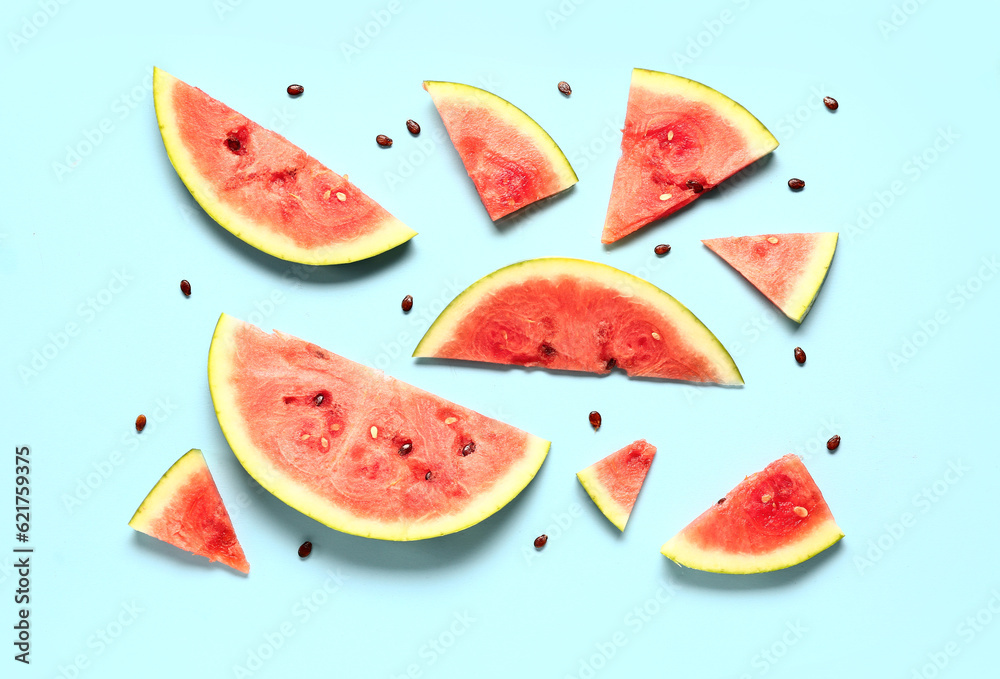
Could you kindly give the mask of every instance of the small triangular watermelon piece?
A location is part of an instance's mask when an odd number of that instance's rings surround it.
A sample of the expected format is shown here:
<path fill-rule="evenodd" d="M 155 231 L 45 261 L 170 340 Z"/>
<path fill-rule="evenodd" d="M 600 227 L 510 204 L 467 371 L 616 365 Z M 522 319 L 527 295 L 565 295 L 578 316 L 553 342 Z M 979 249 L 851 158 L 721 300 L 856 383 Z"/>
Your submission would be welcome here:
<path fill-rule="evenodd" d="M 547 132 L 523 111 L 497 95 L 473 86 L 449 82 L 425 81 L 423 86 L 431 96 L 449 135 L 492 220 L 496 220 L 537 201 L 560 192 L 577 183 L 578 179 L 565 155 Z"/>
<path fill-rule="evenodd" d="M 662 546 L 661 553 L 680 565 L 709 572 L 744 574 L 773 571 L 799 564 L 838 542 L 845 535 L 837 525 L 821 492 L 798 456 L 789 454 L 771 463 L 763 470 L 746 477 L 741 483 Z"/>
<path fill-rule="evenodd" d="M 246 574 L 250 567 L 236 535 L 229 515 L 201 451 L 193 448 L 178 460 L 159 480 L 136 511 L 129 524 L 134 529 L 193 553 L 224 564 Z"/>
<path fill-rule="evenodd" d="M 602 237 L 603 244 L 612 243 L 653 221 L 677 211 L 729 177 L 774 150 L 779 143 L 765 126 L 737 102 L 705 85 L 676 75 L 638 68 L 633 70 L 621 145 L 621 155 L 616 170 Z"/>
<path fill-rule="evenodd" d="M 577 473 L 578 479 L 600 510 L 619 530 L 624 531 L 627 522 L 656 452 L 656 447 L 640 439 L 611 454 Z"/>
<path fill-rule="evenodd" d="M 829 269 L 838 241 L 838 233 L 790 233 L 708 239 L 702 242 L 741 274 L 793 321 L 801 322 L 812 305 Z"/>

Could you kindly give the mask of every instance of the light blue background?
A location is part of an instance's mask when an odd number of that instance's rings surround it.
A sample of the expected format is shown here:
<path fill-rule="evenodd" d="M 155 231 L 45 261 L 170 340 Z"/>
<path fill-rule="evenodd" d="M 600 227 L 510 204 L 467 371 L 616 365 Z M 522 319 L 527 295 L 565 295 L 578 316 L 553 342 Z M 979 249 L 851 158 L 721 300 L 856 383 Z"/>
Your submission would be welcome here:
<path fill-rule="evenodd" d="M 32 447 L 32 665 L 13 662 L 13 503 L 0 524 L 0 675 L 42 677 L 441 677 L 609 677 L 986 676 L 995 671 L 1000 605 L 996 528 L 987 511 L 1000 478 L 994 440 L 998 279 L 989 266 L 1000 254 L 992 197 L 997 153 L 997 7 L 987 3 L 901 2 L 787 3 L 751 1 L 620 4 L 578 0 L 484 4 L 402 1 L 365 4 L 207 0 L 163 4 L 18 0 L 6 3 L 1 24 L 4 209 L 0 223 L 3 367 L 0 493 L 11 498 L 14 446 Z M 259 490 L 233 457 L 216 423 L 204 372 L 211 332 L 221 311 L 281 329 L 554 441 L 537 479 L 507 509 L 461 534 L 415 543 L 384 543 L 334 533 Z M 646 277 L 691 308 L 733 353 L 747 382 L 740 390 L 529 371 L 416 363 L 407 356 L 438 310 L 473 280 L 513 261 L 550 254 L 594 259 Z M 326 268 L 294 268 L 231 237 L 197 207 L 171 167 L 158 134 L 148 82 L 154 63 L 280 132 L 353 181 L 421 234 L 408 245 L 364 263 Z M 782 144 L 754 173 L 610 250 L 599 244 L 632 66 L 675 72 L 709 84 L 742 103 L 771 129 Z M 840 545 L 794 569 L 758 576 L 721 576 L 680 569 L 659 554 L 659 545 L 744 477 L 784 453 L 800 451 L 847 536 Z M 491 224 L 423 89 L 424 78 L 469 82 L 492 90 L 526 110 L 562 145 L 581 178 L 569 194 L 500 227 Z M 191 446 L 203 448 L 253 567 L 248 579 L 132 532 L 126 521 L 158 477 Z M 840 230 L 835 263 L 810 315 L 798 328 L 699 243 L 701 238 L 774 232 Z M 660 448 L 626 533 L 621 535 L 595 510 L 574 472 L 639 436 Z M 89 140 L 92 148 L 69 173 L 55 166 Z M 821 446 L 835 432 L 844 438 L 836 456 Z M 142 411 L 151 423 L 138 438 L 131 424 Z M 304 538 L 316 545 L 308 561 L 295 556 Z M 544 531 L 551 541 L 537 556 L 530 541 Z M 605 417 L 597 434 L 586 423 L 593 408 Z M 424 126 L 418 139 L 404 132 L 407 117 Z M 835 115 L 819 103 L 825 93 L 841 101 Z M 389 151 L 373 144 L 379 132 L 395 137 Z M 808 183 L 797 195 L 784 185 L 794 175 Z M 796 344 L 809 354 L 802 369 L 791 358 Z M 416 298 L 411 315 L 398 310 L 405 293 Z M 283 90 L 294 81 L 306 94 L 294 101 Z M 660 241 L 674 246 L 665 259 L 651 253 Z M 190 300 L 177 291 L 182 277 L 193 283 Z M 555 91 L 560 79 L 574 87 L 568 100 Z"/>

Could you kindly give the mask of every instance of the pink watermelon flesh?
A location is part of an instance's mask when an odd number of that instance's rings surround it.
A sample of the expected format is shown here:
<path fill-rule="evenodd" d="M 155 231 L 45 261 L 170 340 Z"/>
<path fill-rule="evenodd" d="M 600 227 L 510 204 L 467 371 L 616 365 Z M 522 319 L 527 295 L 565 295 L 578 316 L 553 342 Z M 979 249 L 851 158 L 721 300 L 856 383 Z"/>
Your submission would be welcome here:
<path fill-rule="evenodd" d="M 738 119 L 748 118 L 756 122 L 744 108 L 708 87 L 672 75 L 636 69 L 630 90 L 621 145 L 621 156 L 617 165 L 602 238 L 603 243 L 612 243 L 653 221 L 667 216 L 695 200 L 727 178 L 768 153 L 778 144 L 762 125 L 745 127 L 733 123 L 733 106 L 739 110 Z M 688 181 L 699 184 L 703 191 L 697 192 Z"/>
<path fill-rule="evenodd" d="M 418 539 L 462 529 L 498 510 L 529 482 L 548 450 L 548 442 L 361 365 L 305 341 L 281 333 L 269 334 L 224 315 L 217 330 L 210 359 L 210 381 L 221 425 L 234 451 L 251 474 L 284 501 L 341 531 L 387 539 Z"/>
<path fill-rule="evenodd" d="M 808 311 L 827 273 L 837 241 L 837 233 L 790 233 L 720 238 L 703 240 L 704 244 L 735 269 L 794 321 L 800 321 Z"/>
<path fill-rule="evenodd" d="M 250 568 L 218 489 L 200 451 L 193 450 L 182 458 L 162 480 L 169 485 L 166 495 L 158 495 L 157 490 L 161 485 L 157 485 L 137 512 L 131 523 L 137 530 L 213 561 L 218 561 L 243 573 L 248 573 Z M 170 478 L 171 472 L 182 466 L 187 467 L 185 477 L 174 484 Z M 194 453 L 198 460 L 191 458 Z"/>
<path fill-rule="evenodd" d="M 215 198 L 257 226 L 288 237 L 300 248 L 317 249 L 353 241 L 376 232 L 388 223 L 396 223 L 392 215 L 356 187 L 277 133 L 266 129 L 199 89 L 178 80 L 170 92 L 170 103 L 176 112 L 178 133 L 199 174 L 213 179 L 219 190 Z"/>
<path fill-rule="evenodd" d="M 643 440 L 638 440 L 600 460 L 578 474 L 583 485 L 605 515 L 623 531 L 627 522 L 656 452 L 656 447 Z"/>

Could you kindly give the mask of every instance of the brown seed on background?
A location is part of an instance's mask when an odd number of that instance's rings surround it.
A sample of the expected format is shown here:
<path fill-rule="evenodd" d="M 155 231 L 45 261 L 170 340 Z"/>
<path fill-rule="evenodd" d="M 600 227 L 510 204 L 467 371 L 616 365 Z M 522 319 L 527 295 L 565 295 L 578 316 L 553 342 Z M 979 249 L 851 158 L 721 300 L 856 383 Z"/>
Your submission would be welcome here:
<path fill-rule="evenodd" d="M 135 427 L 137 432 L 142 432 L 145 427 L 147 422 L 147 418 L 144 414 L 140 414 L 136 419 L 135 423 Z"/>
<path fill-rule="evenodd" d="M 379 134 L 376 138 L 377 144 L 382 147 L 391 147 L 393 143 L 392 139 L 387 136 L 383 134 Z"/>
<path fill-rule="evenodd" d="M 420 125 L 413 120 L 409 118 L 406 122 L 407 131 L 414 135 L 418 135 L 421 130 Z"/>
<path fill-rule="evenodd" d="M 183 294 L 188 298 L 191 294 L 191 284 L 185 279 L 180 282 L 180 288 Z"/>
<path fill-rule="evenodd" d="M 654 247 L 654 251 L 656 255 L 661 256 L 668 254 L 672 247 L 668 244 L 659 244 Z"/>
<path fill-rule="evenodd" d="M 300 96 L 304 91 L 304 86 L 297 84 L 293 84 L 288 86 L 286 90 L 289 96 Z"/>
<path fill-rule="evenodd" d="M 800 364 L 804 364 L 806 360 L 806 355 L 804 351 L 801 347 L 795 347 L 794 352 L 794 356 L 796 361 Z"/>
<path fill-rule="evenodd" d="M 408 312 L 412 309 L 413 303 L 413 297 L 410 295 L 406 295 L 403 299 L 401 303 L 401 307 L 404 312 Z"/>
<path fill-rule="evenodd" d="M 602 423 L 602 419 L 601 414 L 597 411 L 591 411 L 589 414 L 589 422 L 593 427 L 596 431 L 600 427 Z"/>
<path fill-rule="evenodd" d="M 832 97 L 826 96 L 823 100 L 824 105 L 830 110 L 836 110 L 839 108 L 839 104 L 836 99 Z"/>
<path fill-rule="evenodd" d="M 547 544 L 548 538 L 547 534 L 543 534 L 537 537 L 536 537 L 533 543 L 536 549 L 541 549 Z"/>
<path fill-rule="evenodd" d="M 565 81 L 560 81 L 557 86 L 560 93 L 566 96 L 571 95 L 572 91 L 570 85 Z"/>
<path fill-rule="evenodd" d="M 300 558 L 304 558 L 308 557 L 311 553 L 313 545 L 310 541 L 304 541 L 298 549 L 298 555 Z"/>
<path fill-rule="evenodd" d="M 801 179 L 797 178 L 793 178 L 788 181 L 788 185 L 790 189 L 797 191 L 803 189 L 805 186 L 805 182 Z"/>
<path fill-rule="evenodd" d="M 838 435 L 834 435 L 828 440 L 827 445 L 828 450 L 832 452 L 836 450 L 839 446 L 842 438 Z"/>

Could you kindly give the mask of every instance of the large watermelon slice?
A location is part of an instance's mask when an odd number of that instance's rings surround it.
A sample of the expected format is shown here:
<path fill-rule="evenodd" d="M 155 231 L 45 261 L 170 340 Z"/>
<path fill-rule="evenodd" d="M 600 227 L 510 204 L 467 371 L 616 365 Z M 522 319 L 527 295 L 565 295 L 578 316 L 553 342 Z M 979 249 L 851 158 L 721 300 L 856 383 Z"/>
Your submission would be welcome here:
<path fill-rule="evenodd" d="M 448 82 L 426 81 L 423 86 L 431 96 L 449 135 L 491 218 L 496 220 L 534 202 L 567 189 L 579 180 L 559 147 L 537 123 L 517 107 L 494 94 L 473 86 Z"/>
<path fill-rule="evenodd" d="M 281 259 L 315 265 L 343 263 L 368 258 L 409 240 L 416 234 L 343 177 L 329 169 L 283 137 L 264 128 L 214 98 L 157 68 L 153 80 L 155 106 L 162 138 L 172 165 L 195 199 L 221 225 L 246 242 Z"/>
<path fill-rule="evenodd" d="M 638 440 L 609 455 L 577 473 L 578 479 L 600 510 L 619 530 L 624 531 L 627 522 L 656 452 L 656 448 L 643 440 Z"/>
<path fill-rule="evenodd" d="M 549 442 L 399 381 L 302 340 L 280 333 L 269 334 L 223 313 L 216 328 L 209 355 L 209 382 L 219 422 L 237 458 L 259 483 L 292 507 L 339 531 L 387 540 L 416 540 L 458 531 L 481 521 L 503 507 L 531 481 L 548 452 Z"/>
<path fill-rule="evenodd" d="M 733 174 L 774 150 L 779 144 L 763 124 L 738 103 L 700 83 L 670 74 L 637 68 L 633 70 L 621 146 L 622 154 L 617 166 L 602 237 L 604 243 L 614 242 L 655 220 L 667 216 L 691 202 Z"/>
<path fill-rule="evenodd" d="M 741 274 L 792 320 L 800 323 L 810 308 L 825 278 L 833 257 L 838 240 L 838 233 L 791 233 L 709 239 L 701 241 Z"/>
<path fill-rule="evenodd" d="M 833 545 L 843 537 L 822 494 L 798 456 L 789 454 L 770 464 L 762 471 L 748 476 L 736 487 L 662 546 L 662 553 L 680 565 L 701 570 L 723 573 L 755 573 L 782 569 L 802 562 Z"/>
<path fill-rule="evenodd" d="M 545 258 L 525 261 L 502 268 L 471 285 L 446 307 L 428 330 L 414 351 L 414 356 L 466 360 L 607 374 L 616 365 L 630 375 L 733 385 L 744 384 L 738 368 L 718 339 L 685 307 L 668 294 L 644 280 L 603 264 L 577 259 Z"/>
<path fill-rule="evenodd" d="M 218 561 L 244 573 L 248 573 L 250 567 L 235 533 L 231 520 L 201 451 L 194 448 L 181 457 L 160 479 L 138 508 L 128 524 L 136 530 L 213 561 Z"/>

